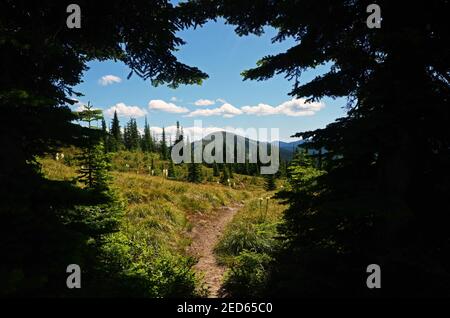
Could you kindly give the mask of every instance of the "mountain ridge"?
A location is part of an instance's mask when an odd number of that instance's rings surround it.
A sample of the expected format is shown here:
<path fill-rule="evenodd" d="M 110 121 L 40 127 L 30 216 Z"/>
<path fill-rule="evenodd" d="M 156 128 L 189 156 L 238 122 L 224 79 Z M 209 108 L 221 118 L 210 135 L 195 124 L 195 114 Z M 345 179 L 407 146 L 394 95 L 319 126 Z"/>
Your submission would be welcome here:
<path fill-rule="evenodd" d="M 238 137 L 244 138 L 245 142 L 245 150 L 247 155 L 248 153 L 249 146 L 250 144 L 254 145 L 260 143 L 268 145 L 270 144 L 273 145 L 278 143 L 278 146 L 281 160 L 285 160 L 289 161 L 292 160 L 293 155 L 295 151 L 298 147 L 300 145 L 305 141 L 301 140 L 296 140 L 291 142 L 281 141 L 277 141 L 279 140 L 269 142 L 265 141 L 258 141 L 232 132 L 224 131 L 219 131 L 210 133 L 205 136 L 200 140 L 198 140 L 191 142 L 192 147 L 202 141 L 203 147 L 213 141 L 215 139 L 210 137 L 221 134 L 226 144 L 225 134 L 233 136 L 234 143 L 236 144 Z M 231 150 L 230 148 L 226 151 Z"/>

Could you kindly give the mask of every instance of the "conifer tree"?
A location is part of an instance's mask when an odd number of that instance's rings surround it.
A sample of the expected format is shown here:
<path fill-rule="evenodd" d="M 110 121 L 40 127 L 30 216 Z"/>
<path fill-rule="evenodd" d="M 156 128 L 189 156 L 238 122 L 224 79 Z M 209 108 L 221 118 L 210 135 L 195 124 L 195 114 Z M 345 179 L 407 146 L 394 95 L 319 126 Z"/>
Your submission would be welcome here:
<path fill-rule="evenodd" d="M 110 137 L 107 129 L 106 123 L 104 118 L 103 116 L 101 120 L 102 128 L 102 133 L 104 149 L 105 153 L 109 152 L 109 146 L 110 140 L 109 142 Z"/>
<path fill-rule="evenodd" d="M 177 32 L 194 24 L 186 14 L 168 1 L 139 2 L 128 5 L 124 2 L 107 6 L 95 1 L 79 3 L 82 11 L 82 28 L 68 29 L 65 22 L 69 14 L 65 11 L 68 3 L 47 1 L 35 5 L 18 1 L 2 1 L 0 5 L 0 53 L 2 57 L 0 84 L 0 121 L 2 153 L 0 157 L 0 184 L 3 239 L 0 243 L 0 249 L 4 251 L 0 271 L 0 294 L 6 297 L 29 296 L 52 297 L 107 294 L 118 286 L 129 286 L 134 293 L 137 285 L 146 286 L 146 295 L 153 295 L 155 285 L 133 269 L 116 265 L 125 264 L 125 253 L 107 252 L 112 258 L 104 258 L 106 235 L 112 232 L 112 216 L 103 197 L 66 181 L 49 181 L 40 170 L 35 159 L 67 145 L 84 149 L 88 140 L 94 144 L 101 139 L 101 131 L 76 124 L 77 114 L 70 108 L 83 93 L 77 85 L 81 82 L 89 62 L 99 59 L 120 61 L 129 68 L 130 73 L 156 85 L 165 83 L 173 87 L 182 84 L 199 84 L 207 76 L 196 68 L 184 64 L 173 54 L 183 42 Z M 65 267 L 74 260 L 88 275 L 82 276 L 82 290 L 68 290 L 65 284 Z M 124 282 L 126 276 L 133 277 L 134 283 Z"/>
<path fill-rule="evenodd" d="M 221 183 L 225 185 L 229 185 L 230 176 L 229 175 L 228 169 L 226 165 L 227 164 L 223 164 L 222 167 L 222 174 L 220 180 Z"/>
<path fill-rule="evenodd" d="M 124 131 L 124 143 L 127 150 L 134 151 L 139 150 L 140 146 L 140 135 L 137 128 L 137 124 L 135 119 L 130 119 L 126 125 Z"/>
<path fill-rule="evenodd" d="M 108 181 L 109 179 L 107 171 L 109 167 L 107 157 L 105 154 L 103 142 L 95 142 L 91 136 L 84 136 L 85 142 L 82 147 L 82 151 L 78 158 L 81 166 L 78 171 L 79 175 L 78 179 L 81 183 L 85 184 L 87 188 L 101 192 L 108 189 Z M 103 118 L 101 110 L 94 109 L 92 105 L 89 102 L 85 107 L 78 115 L 79 120 L 86 123 L 89 129 L 95 129 L 92 126 L 92 122 Z"/>
<path fill-rule="evenodd" d="M 244 174 L 246 175 L 250 175 L 250 169 L 248 159 L 246 158 L 244 165 Z"/>
<path fill-rule="evenodd" d="M 276 42 L 295 37 L 294 45 L 282 53 L 263 57 L 255 68 L 242 72 L 245 79 L 266 80 L 281 72 L 295 81 L 290 96 L 316 103 L 326 97 L 347 97 L 347 115 L 322 128 L 296 134 L 306 140 L 308 149 L 325 149 L 327 154 L 313 154 L 313 168 L 294 164 L 290 167 L 291 180 L 298 178 L 287 197 L 290 205 L 284 216 L 285 224 L 281 230 L 288 243 L 282 264 L 277 263 L 270 290 L 275 296 L 285 291 L 287 295 L 311 295 L 308 286 L 314 285 L 316 290 L 331 295 L 370 295 L 365 285 L 353 279 L 369 259 L 377 259 L 382 268 L 390 268 L 390 285 L 381 290 L 381 295 L 446 295 L 450 289 L 449 232 L 450 216 L 440 206 L 445 205 L 450 177 L 440 178 L 441 173 L 448 170 L 450 135 L 442 129 L 449 117 L 448 97 L 450 77 L 448 54 L 448 1 L 434 1 L 426 6 L 405 6 L 398 2 L 382 0 L 376 2 L 381 10 L 381 27 L 369 27 L 369 1 L 333 1 L 313 0 L 291 1 L 216 1 L 184 2 L 193 13 L 199 4 L 207 15 L 224 17 L 240 35 L 252 34 L 261 35 L 269 24 L 277 29 Z M 326 71 L 302 82 L 299 74 L 305 70 L 316 69 L 323 64 L 330 64 Z M 336 272 L 322 280 L 324 273 L 317 268 L 325 268 L 334 263 Z M 431 270 L 426 264 L 430 263 L 443 270 Z M 318 167 L 327 171 L 327 175 L 320 175 Z M 248 12 L 258 12 L 249 18 Z M 422 277 L 414 281 L 409 277 Z"/>
<path fill-rule="evenodd" d="M 235 164 L 233 163 L 229 163 L 228 165 L 227 163 L 227 167 L 229 172 L 229 177 L 231 178 L 235 177 L 233 175 L 233 168 Z"/>
<path fill-rule="evenodd" d="M 129 130 L 128 123 L 124 126 L 123 131 L 123 144 L 126 150 L 130 150 L 131 145 L 130 142 L 130 134 Z"/>
<path fill-rule="evenodd" d="M 213 176 L 216 177 L 220 176 L 220 172 L 218 164 L 215 161 L 213 164 Z"/>
<path fill-rule="evenodd" d="M 194 155 L 195 154 L 191 153 L 191 162 L 187 164 L 188 166 L 188 171 L 187 180 L 190 182 L 197 183 L 201 183 L 203 179 L 202 168 L 202 167 L 201 163 L 198 163 L 194 162 Z"/>
<path fill-rule="evenodd" d="M 181 134 L 179 121 L 177 121 L 176 124 L 176 129 L 175 144 L 179 142 L 181 139 L 180 140 Z"/>
<path fill-rule="evenodd" d="M 265 185 L 264 187 L 266 191 L 271 191 L 276 190 L 276 187 L 275 178 L 274 174 L 269 174 L 265 176 Z"/>
<path fill-rule="evenodd" d="M 201 183 L 203 179 L 202 170 L 201 164 L 200 163 L 190 162 L 192 163 L 188 163 L 188 176 L 187 178 L 189 182 L 197 183 Z"/>
<path fill-rule="evenodd" d="M 174 164 L 172 160 L 169 161 L 168 172 L 168 178 L 175 179 L 176 177 L 175 165 Z"/>
<path fill-rule="evenodd" d="M 288 164 L 286 160 L 280 160 L 279 172 L 278 170 L 277 175 L 277 177 L 284 178 L 288 177 L 287 176 L 287 170 Z"/>
<path fill-rule="evenodd" d="M 131 149 L 134 150 L 138 150 L 140 149 L 141 139 L 139 131 L 137 125 L 136 119 L 132 119 L 131 122 Z"/>
<path fill-rule="evenodd" d="M 142 140 L 142 151 L 147 152 L 151 152 L 154 150 L 153 147 L 153 141 L 149 125 L 147 121 L 147 117 L 145 117 L 144 132 Z"/>
<path fill-rule="evenodd" d="M 117 111 L 114 111 L 114 115 L 111 123 L 111 127 L 110 132 L 112 139 L 110 143 L 111 147 L 111 151 L 115 152 L 121 149 L 123 145 L 123 138 L 121 130 L 120 123 L 118 118 Z"/>
<path fill-rule="evenodd" d="M 165 132 L 165 128 L 163 126 L 162 133 L 162 134 L 160 146 L 160 151 L 161 159 L 163 160 L 167 160 L 168 156 L 168 150 L 166 136 Z"/>

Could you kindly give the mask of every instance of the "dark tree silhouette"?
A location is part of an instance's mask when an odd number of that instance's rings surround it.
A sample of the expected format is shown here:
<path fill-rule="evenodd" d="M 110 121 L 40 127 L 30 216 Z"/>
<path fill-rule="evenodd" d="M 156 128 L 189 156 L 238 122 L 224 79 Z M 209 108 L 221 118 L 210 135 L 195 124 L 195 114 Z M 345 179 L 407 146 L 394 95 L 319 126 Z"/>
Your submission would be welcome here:
<path fill-rule="evenodd" d="M 323 0 L 275 1 L 203 1 L 199 0 L 181 4 L 186 15 L 195 15 L 199 24 L 210 18 L 224 17 L 228 23 L 235 25 L 238 35 L 262 34 L 266 26 L 273 26 L 278 32 L 273 41 L 295 38 L 296 44 L 283 53 L 263 57 L 255 68 L 242 72 L 245 80 L 265 80 L 282 73 L 295 83 L 290 95 L 314 102 L 324 97 L 348 97 L 347 115 L 322 129 L 296 134 L 310 140 L 304 145 L 310 149 L 325 149 L 317 162 L 327 170 L 326 174 L 310 175 L 315 180 L 308 189 L 283 193 L 290 203 L 282 230 L 289 243 L 284 253 L 278 257 L 280 263 L 274 267 L 273 282 L 268 291 L 278 296 L 287 293 L 291 295 L 445 295 L 450 294 L 450 238 L 448 230 L 450 218 L 445 210 L 449 181 L 450 136 L 448 132 L 450 79 L 448 40 L 450 28 L 448 16 L 449 1 L 432 0 L 423 5 L 405 4 L 393 1 L 377 1 L 382 13 L 381 29 L 370 29 L 366 24 L 366 8 L 373 1 L 329 1 Z M 375 292 L 366 288 L 364 275 L 367 264 L 377 263 L 382 267 L 384 286 Z M 327 63 L 328 71 L 307 82 L 302 81 L 301 72 Z"/>
<path fill-rule="evenodd" d="M 101 240 L 94 244 L 86 244 L 99 233 L 111 231 L 113 227 L 103 224 L 110 222 L 107 213 L 98 213 L 97 205 L 110 199 L 74 187 L 71 183 L 45 180 L 40 173 L 36 157 L 56 151 L 63 145 L 83 146 L 86 136 L 91 136 L 93 141 L 101 139 L 101 131 L 78 125 L 75 121 L 77 117 L 67 105 L 74 104 L 81 95 L 72 88 L 79 83 L 89 61 L 113 59 L 123 61 L 130 69 L 130 75 L 135 74 L 155 85 L 166 84 L 175 87 L 181 84 L 199 84 L 207 75 L 195 68 L 179 62 L 173 53 L 183 42 L 175 33 L 194 23 L 168 1 L 116 1 L 106 4 L 94 1 L 76 1 L 82 11 L 81 29 L 69 29 L 66 25 L 68 1 L 46 1 L 36 2 L 7 0 L 0 3 L 0 67 L 2 75 L 0 79 L 0 141 L 2 148 L 0 159 L 0 190 L 2 197 L 0 208 L 4 238 L 0 244 L 4 256 L 0 268 L 1 285 L 0 294 L 41 295 L 62 295 L 70 292 L 64 285 L 67 262 L 77 262 L 87 270 L 85 289 L 79 293 L 96 295 L 94 288 L 101 288 L 101 284 L 95 285 L 88 284 L 95 278 L 93 256 L 98 255 L 95 248 L 101 246 Z M 76 207 L 84 204 L 88 208 L 81 214 Z M 119 140 L 117 127 L 112 127 L 112 135 Z M 114 278 L 104 278 L 110 282 Z M 112 289 L 105 287 L 103 291 Z"/>
<path fill-rule="evenodd" d="M 169 151 L 167 144 L 167 140 L 165 130 L 165 129 L 163 126 L 162 133 L 160 144 L 160 151 L 161 159 L 165 160 L 168 159 L 169 155 Z"/>
<path fill-rule="evenodd" d="M 123 136 L 121 130 L 120 123 L 117 115 L 117 111 L 114 111 L 114 115 L 111 124 L 110 134 L 111 134 L 110 150 L 115 152 L 116 151 L 120 150 L 123 146 Z"/>
<path fill-rule="evenodd" d="M 141 149 L 145 152 L 153 152 L 154 150 L 153 140 L 151 134 L 150 127 L 147 121 L 147 116 L 145 119 L 144 129 L 144 133 L 142 139 L 142 144 Z"/>
<path fill-rule="evenodd" d="M 270 174 L 265 177 L 265 188 L 267 191 L 271 191 L 276 190 L 275 176 L 272 174 Z"/>

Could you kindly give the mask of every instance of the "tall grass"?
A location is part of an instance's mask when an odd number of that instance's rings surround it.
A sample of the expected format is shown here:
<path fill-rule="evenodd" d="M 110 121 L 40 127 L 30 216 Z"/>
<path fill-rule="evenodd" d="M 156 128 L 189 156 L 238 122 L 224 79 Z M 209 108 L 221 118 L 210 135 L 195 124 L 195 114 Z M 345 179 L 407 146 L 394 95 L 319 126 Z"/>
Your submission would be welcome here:
<path fill-rule="evenodd" d="M 215 251 L 221 261 L 225 263 L 246 250 L 259 253 L 270 253 L 276 248 L 277 242 L 275 238 L 277 234 L 276 228 L 279 222 L 285 207 L 275 200 L 268 196 L 264 196 L 259 198 L 255 198 L 247 201 L 245 205 L 227 226 L 219 242 L 215 248 Z"/>
<path fill-rule="evenodd" d="M 136 295 L 143 295 L 161 297 L 194 295 L 203 296 L 205 290 L 191 268 L 195 261 L 185 253 L 190 242 L 187 233 L 192 226 L 188 221 L 188 216 L 197 213 L 206 214 L 221 206 L 244 201 L 254 196 L 262 190 L 257 184 L 261 180 L 236 175 L 235 180 L 240 184 L 235 188 L 224 186 L 215 182 L 206 182 L 202 184 L 196 184 L 166 179 L 156 173 L 152 175 L 145 167 L 151 160 L 150 156 L 145 156 L 141 153 L 119 153 L 113 157 L 113 188 L 126 206 L 125 215 L 121 223 L 120 231 L 105 237 L 106 243 L 103 258 L 110 266 L 104 268 L 116 268 L 121 277 L 136 290 Z M 43 174 L 49 179 L 58 180 L 76 180 L 76 162 L 70 157 L 70 166 L 66 163 L 48 158 L 40 159 Z M 165 163 L 154 158 L 155 167 Z"/>
<path fill-rule="evenodd" d="M 277 230 L 277 226 L 281 220 L 282 214 L 285 208 L 279 201 L 271 198 L 272 192 L 268 193 L 260 192 L 260 196 L 246 202 L 246 204 L 233 219 L 231 223 L 227 226 L 220 240 L 215 248 L 215 252 L 220 262 L 229 267 L 225 275 L 223 285 L 226 294 L 237 297 L 244 296 L 260 296 L 263 292 L 268 273 L 268 269 L 271 259 L 271 255 L 278 249 Z"/>

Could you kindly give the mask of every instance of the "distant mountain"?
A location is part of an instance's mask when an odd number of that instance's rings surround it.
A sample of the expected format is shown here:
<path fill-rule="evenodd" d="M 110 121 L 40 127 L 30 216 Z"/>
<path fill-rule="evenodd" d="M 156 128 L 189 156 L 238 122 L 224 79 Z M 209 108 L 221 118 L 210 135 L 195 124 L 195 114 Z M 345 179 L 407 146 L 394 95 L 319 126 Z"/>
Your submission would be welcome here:
<path fill-rule="evenodd" d="M 298 145 L 302 144 L 304 140 L 296 140 L 298 141 L 288 142 L 279 141 L 278 144 L 280 156 L 281 160 L 288 160 L 288 161 L 292 160 L 293 155 L 294 151 L 298 148 Z M 206 136 L 202 140 L 204 148 L 208 143 L 212 142 L 213 138 L 210 136 L 220 133 L 225 141 L 225 132 L 216 132 L 218 133 L 212 133 Z M 250 146 L 257 146 L 258 142 L 252 139 L 245 137 L 245 142 L 246 156 L 248 153 Z M 237 142 L 238 136 L 242 138 L 242 136 L 230 132 L 226 132 L 228 136 L 233 136 L 235 145 Z M 235 151 L 231 147 L 231 145 L 226 145 L 226 151 Z M 195 141 L 191 143 L 192 147 L 201 141 Z M 268 142 L 259 142 L 262 144 L 268 145 Z M 272 142 L 273 144 L 277 142 Z"/>
<path fill-rule="evenodd" d="M 293 155 L 296 150 L 297 150 L 299 145 L 303 144 L 304 140 L 297 140 L 290 142 L 278 141 L 279 149 L 280 147 L 281 158 L 284 160 L 288 160 L 288 161 L 292 160 Z"/>
<path fill-rule="evenodd" d="M 290 142 L 278 141 L 280 149 L 286 149 L 293 148 L 295 149 L 305 141 L 303 140 L 298 140 Z"/>

